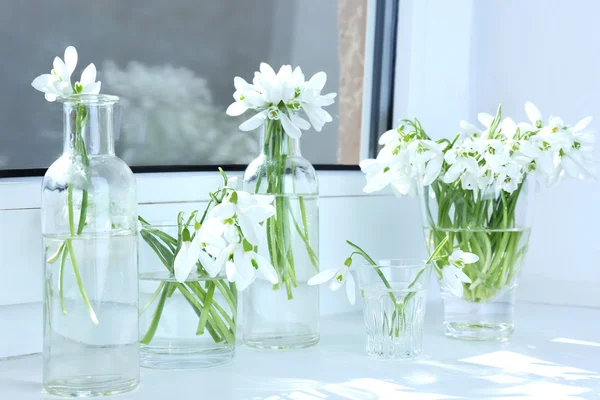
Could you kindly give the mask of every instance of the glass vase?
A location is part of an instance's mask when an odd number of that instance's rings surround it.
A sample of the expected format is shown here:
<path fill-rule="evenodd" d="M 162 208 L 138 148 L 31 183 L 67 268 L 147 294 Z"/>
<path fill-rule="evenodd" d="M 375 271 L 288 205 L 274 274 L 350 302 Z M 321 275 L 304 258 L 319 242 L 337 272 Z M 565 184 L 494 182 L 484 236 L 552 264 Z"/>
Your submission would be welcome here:
<path fill-rule="evenodd" d="M 363 306 L 363 313 L 367 335 L 366 351 L 369 356 L 382 359 L 410 359 L 418 357 L 422 351 L 422 341 L 427 298 L 427 288 L 430 282 L 431 266 L 420 260 L 380 260 L 376 266 L 369 264 L 363 264 L 357 270 L 358 280 Z"/>
<path fill-rule="evenodd" d="M 527 252 L 532 222 L 532 209 L 534 193 L 534 184 L 526 180 L 512 193 L 495 189 L 475 190 L 464 190 L 459 186 L 436 181 L 430 186 L 421 189 L 421 207 L 424 231 L 430 253 L 445 239 L 449 239 L 438 255 L 449 256 L 456 249 L 476 254 L 480 258 L 476 263 L 465 265 L 462 270 L 472 282 L 462 283 L 461 291 L 451 290 L 440 278 L 440 284 L 444 306 L 444 323 L 447 336 L 469 340 L 505 340 L 514 332 L 514 300 L 522 265 Z"/>
<path fill-rule="evenodd" d="M 131 169 L 114 154 L 115 123 L 114 118 L 114 106 L 118 100 L 116 96 L 98 95 L 77 95 L 64 99 L 64 153 L 48 169 L 43 179 L 41 206 L 43 245 L 44 285 L 43 386 L 48 393 L 61 396 L 75 397 L 118 394 L 136 388 L 139 381 L 138 301 L 137 205 L 135 179 Z"/>
<path fill-rule="evenodd" d="M 319 287 L 307 285 L 308 280 L 319 271 L 318 246 L 319 223 L 318 208 L 318 183 L 316 173 L 312 165 L 301 156 L 298 140 L 290 138 L 284 131 L 280 121 L 268 119 L 261 140 L 262 153 L 247 168 L 244 175 L 244 189 L 248 192 L 273 195 L 276 214 L 264 223 L 264 242 L 259 248 L 259 252 L 270 260 L 278 274 L 279 283 L 275 286 L 261 276 L 243 292 L 243 331 L 244 343 L 250 347 L 279 349 L 309 347 L 319 342 Z"/>
<path fill-rule="evenodd" d="M 237 292 L 234 284 L 228 282 L 223 275 L 212 279 L 200 270 L 191 273 L 185 282 L 178 283 L 173 272 L 173 264 L 177 251 L 179 232 L 177 225 L 143 223 L 140 235 L 140 321 L 141 365 L 148 368 L 165 369 L 189 369 L 211 367 L 225 364 L 233 360 L 235 353 L 237 303 Z"/>

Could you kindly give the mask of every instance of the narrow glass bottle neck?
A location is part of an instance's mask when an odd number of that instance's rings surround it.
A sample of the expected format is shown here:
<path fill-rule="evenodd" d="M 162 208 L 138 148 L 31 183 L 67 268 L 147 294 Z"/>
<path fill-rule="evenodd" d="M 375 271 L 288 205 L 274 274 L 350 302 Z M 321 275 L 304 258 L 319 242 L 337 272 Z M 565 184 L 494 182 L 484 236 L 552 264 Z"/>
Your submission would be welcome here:
<path fill-rule="evenodd" d="M 89 104 L 69 102 L 63 104 L 64 130 L 64 144 L 63 151 L 70 154 L 81 155 L 85 152 L 86 156 L 103 155 L 115 155 L 114 144 L 114 103 L 97 103 Z"/>
<path fill-rule="evenodd" d="M 264 128 L 261 134 L 260 143 L 262 153 L 269 157 L 292 156 L 299 156 L 301 155 L 299 139 L 295 139 L 286 134 L 279 120 L 271 120 L 267 119 L 265 123 Z"/>

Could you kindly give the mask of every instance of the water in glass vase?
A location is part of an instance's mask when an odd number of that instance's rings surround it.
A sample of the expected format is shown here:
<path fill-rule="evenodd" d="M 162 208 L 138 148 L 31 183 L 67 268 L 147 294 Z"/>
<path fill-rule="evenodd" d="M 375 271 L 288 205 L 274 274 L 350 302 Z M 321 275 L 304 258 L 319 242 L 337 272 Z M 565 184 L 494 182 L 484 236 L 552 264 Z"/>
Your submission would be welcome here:
<path fill-rule="evenodd" d="M 463 283 L 464 295 L 459 297 L 442 287 L 442 297 L 444 301 L 444 324 L 448 336 L 471 340 L 485 340 L 496 339 L 503 340 L 509 337 L 514 330 L 514 310 L 515 292 L 524 258 L 527 251 L 530 234 L 530 229 L 454 229 L 426 228 L 425 233 L 429 241 L 429 248 L 433 249 L 445 236 L 449 238 L 447 250 L 449 255 L 456 246 L 479 256 L 479 261 L 465 266 L 462 271 L 471 279 L 471 283 Z"/>
<path fill-rule="evenodd" d="M 140 332 L 141 350 L 140 359 L 142 367 L 162 369 L 186 369 L 212 367 L 225 364 L 233 360 L 235 353 L 235 341 L 236 331 L 235 320 L 237 312 L 237 295 L 234 287 L 225 280 L 199 277 L 192 274 L 182 285 L 167 272 L 151 272 L 140 274 Z M 210 304 L 205 316 L 202 315 L 207 304 L 206 297 L 210 293 Z"/>
<path fill-rule="evenodd" d="M 139 381 L 137 248 L 137 235 L 129 233 L 102 235 L 93 234 L 74 236 L 43 235 L 45 271 L 44 294 L 45 298 L 44 317 L 44 354 L 43 377 L 45 390 L 51 394 L 70 397 L 109 395 L 125 392 L 136 386 Z M 66 249 L 57 260 L 55 256 L 62 248 Z"/>
<path fill-rule="evenodd" d="M 385 359 L 404 358 L 414 358 L 421 354 L 424 319 L 425 315 L 426 289 L 417 284 L 411 288 L 407 288 L 407 284 L 401 283 L 392 284 L 391 290 L 382 284 L 370 285 L 361 289 L 361 293 L 364 307 L 364 317 L 367 334 L 367 341 L 366 348 L 367 354 L 373 357 Z"/>
<path fill-rule="evenodd" d="M 308 347 L 319 342 L 319 287 L 307 285 L 308 280 L 318 272 L 318 196 L 314 195 L 275 195 L 276 215 L 264 223 L 267 246 L 263 245 L 258 252 L 270 259 L 279 276 L 279 284 L 274 286 L 260 276 L 244 293 L 244 315 L 243 328 L 245 344 L 252 347 L 280 349 Z"/>

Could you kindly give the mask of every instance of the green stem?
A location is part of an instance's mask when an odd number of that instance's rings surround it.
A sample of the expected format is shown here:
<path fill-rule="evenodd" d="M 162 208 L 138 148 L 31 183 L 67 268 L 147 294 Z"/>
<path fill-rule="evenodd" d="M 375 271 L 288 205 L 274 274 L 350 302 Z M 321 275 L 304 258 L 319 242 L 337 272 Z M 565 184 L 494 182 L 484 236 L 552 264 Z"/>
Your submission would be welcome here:
<path fill-rule="evenodd" d="M 163 290 L 155 311 L 150 325 L 146 333 L 140 342 L 141 344 L 148 345 L 153 338 L 155 334 L 159 324 L 165 304 L 170 286 L 173 285 L 170 283 L 165 283 Z"/>
<path fill-rule="evenodd" d="M 81 276 L 80 275 L 75 256 L 72 244 L 72 239 L 67 239 L 67 245 L 71 260 L 72 265 L 79 290 L 85 305 L 91 317 L 93 324 L 98 326 L 99 322 L 86 293 Z"/>
<path fill-rule="evenodd" d="M 87 189 L 83 189 L 81 207 L 77 230 L 75 230 L 74 215 L 73 192 L 73 182 L 69 182 L 68 186 L 67 199 L 68 217 L 70 237 L 62 244 L 63 252 L 59 269 L 59 295 L 62 311 L 66 316 L 67 312 L 64 303 L 64 291 L 63 280 L 66 257 L 66 251 L 64 245 L 66 243 L 80 293 L 85 304 L 89 312 L 92 321 L 96 326 L 99 322 L 86 293 L 77 265 L 72 245 L 72 238 L 76 235 L 81 235 L 86 223 L 86 219 L 88 204 L 88 193 Z M 87 178 L 88 172 L 89 162 L 83 138 L 83 132 L 88 116 L 87 111 L 87 107 L 82 104 L 77 105 L 76 128 L 73 148 L 75 159 L 79 155 L 82 161 L 84 174 Z"/>
<path fill-rule="evenodd" d="M 166 284 L 165 282 L 161 282 L 156 290 L 150 298 L 144 305 L 140 311 L 139 312 L 140 317 L 154 301 L 160 293 L 165 285 Z"/>
<path fill-rule="evenodd" d="M 61 308 L 63 315 L 67 315 L 67 311 L 65 306 L 63 289 L 64 285 L 63 281 L 64 273 L 64 267 L 66 260 L 67 256 L 66 245 L 64 241 L 61 246 L 62 246 L 62 252 L 61 261 L 59 269 L 58 285 L 59 287 L 59 299 Z"/>
<path fill-rule="evenodd" d="M 201 336 L 204 332 L 204 329 L 208 318 L 209 310 L 212 306 L 212 302 L 215 289 L 215 284 L 211 282 L 207 282 L 208 291 L 205 298 L 204 304 L 198 326 L 196 334 Z"/>
<path fill-rule="evenodd" d="M 287 155 L 282 151 L 285 133 L 280 122 L 268 120 L 266 126 L 264 153 L 268 156 L 267 167 L 267 193 L 275 196 L 275 215 L 267 221 L 267 239 L 271 261 L 280 279 L 280 284 L 273 286 L 276 290 L 284 284 L 289 301 L 293 298 L 292 286 L 296 286 L 296 278 L 292 248 L 292 242 L 284 240 L 289 236 L 290 231 L 289 215 L 290 209 L 286 204 L 284 196 L 284 178 L 287 159 Z"/>

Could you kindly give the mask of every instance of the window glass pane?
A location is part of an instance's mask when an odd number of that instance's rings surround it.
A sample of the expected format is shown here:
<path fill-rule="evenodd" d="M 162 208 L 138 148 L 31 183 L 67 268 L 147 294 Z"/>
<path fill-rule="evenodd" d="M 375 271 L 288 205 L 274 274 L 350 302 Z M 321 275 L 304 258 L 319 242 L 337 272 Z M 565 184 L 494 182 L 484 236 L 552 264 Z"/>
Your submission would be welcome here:
<path fill-rule="evenodd" d="M 224 111 L 232 101 L 234 75 L 250 80 L 262 60 L 276 68 L 283 64 L 300 65 L 308 78 L 322 69 L 329 76 L 323 93 L 340 92 L 340 62 L 338 16 L 343 3 L 346 10 L 363 1 L 307 0 L 190 0 L 94 1 L 64 0 L 59 3 L 43 0 L 0 2 L 0 35 L 2 94 L 0 98 L 0 120 L 4 131 L 0 136 L 0 169 L 46 168 L 62 151 L 62 113 L 60 104 L 46 104 L 43 95 L 29 86 L 34 77 L 50 70 L 54 56 L 61 56 L 67 45 L 75 45 L 79 52 L 79 63 L 72 80 L 78 80 L 83 68 L 92 61 L 96 64 L 103 92 L 121 96 L 121 129 L 116 145 L 118 155 L 131 165 L 194 165 L 245 164 L 258 154 L 258 134 L 238 131 L 238 125 L 252 115 L 250 111 L 238 118 L 228 117 Z M 307 131 L 302 140 L 303 155 L 316 164 L 338 162 L 338 131 L 340 114 L 337 100 L 328 110 L 335 121 L 326 125 L 322 132 Z M 362 69 L 357 74 L 362 85 Z"/>

